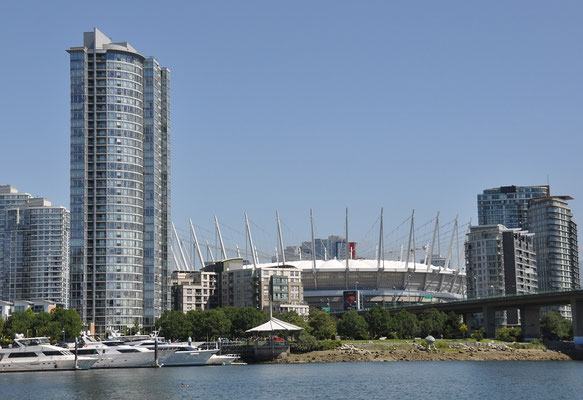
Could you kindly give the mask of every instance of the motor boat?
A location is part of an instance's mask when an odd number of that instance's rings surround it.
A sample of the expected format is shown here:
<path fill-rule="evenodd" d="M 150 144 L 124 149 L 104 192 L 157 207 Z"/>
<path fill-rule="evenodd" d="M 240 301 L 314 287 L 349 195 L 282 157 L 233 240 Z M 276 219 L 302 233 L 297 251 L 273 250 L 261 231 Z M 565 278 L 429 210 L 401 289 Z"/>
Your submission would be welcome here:
<path fill-rule="evenodd" d="M 98 341 L 89 336 L 83 336 L 80 346 L 77 350 L 77 354 L 85 356 L 96 357 L 97 361 L 91 368 L 125 368 L 150 367 L 154 365 L 155 361 L 155 351 L 144 347 L 131 346 L 124 342 L 117 340 Z M 158 362 L 161 363 L 171 354 L 162 354 L 158 353 Z"/>
<path fill-rule="evenodd" d="M 214 354 L 206 361 L 205 365 L 229 365 L 240 357 L 238 355 L 234 354 L 220 355 Z"/>
<path fill-rule="evenodd" d="M 218 349 L 203 350 L 191 345 L 187 343 L 176 343 L 158 342 L 158 350 L 159 354 L 171 354 L 160 363 L 164 366 L 193 366 L 204 365 L 211 357 L 213 355 L 218 352 Z M 133 346 L 142 347 L 152 350 L 155 348 L 155 341 L 151 339 L 136 342 L 132 342 Z"/>
<path fill-rule="evenodd" d="M 0 348 L 0 372 L 17 371 L 70 370 L 80 369 L 84 370 L 88 369 L 97 362 L 97 358 L 77 355 L 77 357 L 69 350 L 51 344 L 49 339 L 45 337 L 26 338 L 22 335 L 17 335 L 11 348 Z"/>

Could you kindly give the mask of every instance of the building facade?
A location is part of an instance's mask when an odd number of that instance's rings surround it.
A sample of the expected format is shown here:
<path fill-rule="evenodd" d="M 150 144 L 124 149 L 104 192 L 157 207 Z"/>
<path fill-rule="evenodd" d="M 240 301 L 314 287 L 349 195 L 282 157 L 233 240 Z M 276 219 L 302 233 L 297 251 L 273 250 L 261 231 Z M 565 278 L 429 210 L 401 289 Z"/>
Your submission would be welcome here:
<path fill-rule="evenodd" d="M 25 193 L 20 193 L 11 186 L 0 187 L 4 194 L 4 205 L 0 210 L 2 224 L 0 229 L 2 240 L 2 257 L 0 261 L 0 273 L 2 281 L 2 291 L 1 300 L 12 302 L 21 301 L 49 301 L 66 308 L 69 304 L 69 232 L 70 217 L 69 212 L 65 207 L 52 206 L 51 202 L 43 198 L 35 198 Z M 11 204 L 7 204 L 6 198 L 12 198 Z"/>
<path fill-rule="evenodd" d="M 578 253 L 577 226 L 573 219 L 573 215 L 567 201 L 573 198 L 567 196 L 552 196 L 530 200 L 528 219 L 529 230 L 535 233 L 535 246 L 537 253 L 537 266 L 540 291 L 574 290 L 580 288 L 580 277 Z"/>
<path fill-rule="evenodd" d="M 471 226 L 465 245 L 467 276 L 467 292 L 468 298 L 477 298 L 497 295 L 535 293 L 538 289 L 538 282 L 536 256 L 534 249 L 534 234 L 518 229 L 508 229 L 502 225 L 488 225 L 484 226 Z"/>
<path fill-rule="evenodd" d="M 218 302 L 216 290 L 217 286 L 217 274 L 214 272 L 209 272 L 200 270 L 194 271 L 172 271 L 171 278 L 172 310 L 187 312 L 193 310 L 204 310 L 218 307 Z"/>
<path fill-rule="evenodd" d="M 530 199 L 549 196 L 550 190 L 549 186 L 504 186 L 500 187 L 484 190 L 482 194 L 478 194 L 477 198 L 478 208 L 478 225 L 503 225 L 508 228 L 524 228 L 527 220 L 528 203 Z"/>
<path fill-rule="evenodd" d="M 493 296 L 533 293 L 537 292 L 538 286 L 536 255 L 534 248 L 534 234 L 518 229 L 508 229 L 502 225 L 488 225 L 484 226 L 471 226 L 465 245 L 468 298 L 477 298 Z M 519 324 L 519 317 L 518 310 L 509 310 L 505 312 L 497 312 L 497 326 Z"/>
<path fill-rule="evenodd" d="M 170 136 L 169 121 L 170 71 L 158 64 L 157 60 L 143 56 L 127 42 L 114 43 L 96 28 L 93 32 L 85 32 L 83 46 L 70 48 L 71 104 L 71 306 L 78 310 L 85 322 L 94 325 L 97 333 L 103 333 L 108 329 L 119 329 L 136 324 L 148 327 L 170 306 L 168 263 L 170 220 Z"/>
<path fill-rule="evenodd" d="M 7 257 L 5 254 L 5 241 L 6 211 L 7 209 L 25 205 L 32 196 L 27 193 L 19 193 L 17 189 L 10 185 L 0 185 L 0 300 L 8 297 L 9 289 L 9 268 L 5 264 Z"/>

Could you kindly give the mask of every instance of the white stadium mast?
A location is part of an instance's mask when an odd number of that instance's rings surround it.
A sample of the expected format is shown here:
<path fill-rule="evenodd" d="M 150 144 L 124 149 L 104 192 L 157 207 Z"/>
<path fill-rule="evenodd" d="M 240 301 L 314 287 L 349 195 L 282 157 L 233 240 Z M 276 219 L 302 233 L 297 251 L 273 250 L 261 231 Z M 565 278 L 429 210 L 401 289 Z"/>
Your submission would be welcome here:
<path fill-rule="evenodd" d="M 286 265 L 286 261 L 284 251 L 283 239 L 281 229 L 280 217 L 278 211 L 276 211 L 277 224 L 278 232 L 278 238 L 280 249 L 281 255 L 282 265 Z"/>
<path fill-rule="evenodd" d="M 201 269 L 205 267 L 205 263 L 199 243 L 196 234 L 192 220 L 189 219 L 191 235 L 192 235 L 195 247 L 197 251 L 198 255 L 201 265 Z M 194 256 L 193 258 L 193 270 L 194 268 Z"/>
<path fill-rule="evenodd" d="M 215 214 L 215 226 L 218 234 L 221 250 L 222 255 L 223 259 L 227 259 L 226 249 L 225 248 L 222 235 L 221 232 L 217 216 Z"/>
<path fill-rule="evenodd" d="M 249 222 L 247 213 L 245 213 L 245 220 L 246 228 L 250 245 L 253 262 L 253 271 L 255 271 L 257 266 L 257 256 L 252 237 L 249 225 Z"/>
<path fill-rule="evenodd" d="M 315 288 L 317 289 L 318 287 L 317 273 L 316 262 L 315 240 L 314 237 L 314 225 L 312 209 L 310 208 L 311 233 L 312 253 L 313 275 Z"/>

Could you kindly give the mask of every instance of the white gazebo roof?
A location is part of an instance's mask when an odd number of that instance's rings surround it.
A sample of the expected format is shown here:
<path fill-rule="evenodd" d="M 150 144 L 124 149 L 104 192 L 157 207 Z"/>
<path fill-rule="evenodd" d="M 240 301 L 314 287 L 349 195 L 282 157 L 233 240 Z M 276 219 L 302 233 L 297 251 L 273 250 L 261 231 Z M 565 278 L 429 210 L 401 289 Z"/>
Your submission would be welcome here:
<path fill-rule="evenodd" d="M 269 321 L 259 326 L 250 329 L 245 332 L 262 332 L 283 331 L 298 331 L 304 329 L 297 326 L 280 320 L 272 317 Z"/>

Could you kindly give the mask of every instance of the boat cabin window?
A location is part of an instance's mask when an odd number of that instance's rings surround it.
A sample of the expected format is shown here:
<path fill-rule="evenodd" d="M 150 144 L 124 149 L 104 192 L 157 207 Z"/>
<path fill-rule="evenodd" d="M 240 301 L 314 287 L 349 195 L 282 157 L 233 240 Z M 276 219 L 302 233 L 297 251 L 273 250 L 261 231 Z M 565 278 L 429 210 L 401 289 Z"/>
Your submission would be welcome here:
<path fill-rule="evenodd" d="M 186 347 L 183 347 L 177 348 L 176 352 L 184 352 L 197 351 L 197 349 L 192 347 L 184 346 Z"/>
<path fill-rule="evenodd" d="M 121 345 L 125 345 L 124 344 L 123 342 L 104 342 L 102 343 L 106 345 L 106 346 L 113 347 Z"/>
<path fill-rule="evenodd" d="M 99 354 L 99 352 L 95 349 L 80 349 L 76 352 L 80 355 L 92 355 Z"/>
<path fill-rule="evenodd" d="M 21 339 L 17 340 L 17 344 L 18 343 L 25 346 L 34 346 L 42 344 L 50 344 L 50 342 L 48 338 L 31 338 L 29 339 Z"/>
<path fill-rule="evenodd" d="M 67 355 L 67 353 L 62 351 L 43 351 L 43 354 L 46 356 L 56 356 Z"/>
<path fill-rule="evenodd" d="M 118 349 L 116 350 L 120 352 L 121 353 L 135 353 L 140 351 L 136 349 Z"/>
<path fill-rule="evenodd" d="M 37 354 L 33 352 L 15 352 L 9 354 L 8 358 L 36 358 L 37 356 Z"/>

